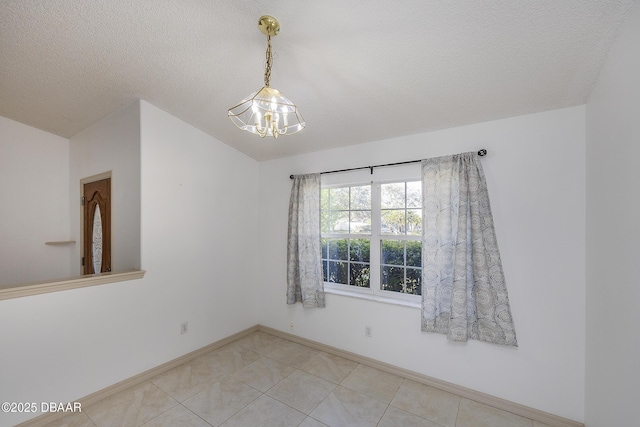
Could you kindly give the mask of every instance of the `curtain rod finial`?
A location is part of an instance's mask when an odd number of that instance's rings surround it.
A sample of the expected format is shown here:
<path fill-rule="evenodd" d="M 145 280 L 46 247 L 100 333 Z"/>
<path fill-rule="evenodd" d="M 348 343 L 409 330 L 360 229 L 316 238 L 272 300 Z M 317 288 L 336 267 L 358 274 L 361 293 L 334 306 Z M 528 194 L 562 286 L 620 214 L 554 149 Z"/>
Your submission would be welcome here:
<path fill-rule="evenodd" d="M 487 150 L 486 149 L 482 149 L 480 150 L 479 150 L 477 154 L 482 157 L 487 155 Z"/>

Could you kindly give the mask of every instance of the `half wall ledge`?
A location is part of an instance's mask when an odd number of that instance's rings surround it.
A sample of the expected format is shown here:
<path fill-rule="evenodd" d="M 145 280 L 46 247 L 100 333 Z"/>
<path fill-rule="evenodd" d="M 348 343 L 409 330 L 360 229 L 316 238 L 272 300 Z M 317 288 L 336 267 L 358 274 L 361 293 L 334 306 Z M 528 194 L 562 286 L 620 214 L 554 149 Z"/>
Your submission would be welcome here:
<path fill-rule="evenodd" d="M 131 270 L 133 271 L 103 273 L 96 275 L 90 275 L 67 278 L 57 280 L 4 286 L 0 286 L 0 300 L 4 300 L 67 290 L 98 285 L 123 281 L 134 280 L 143 278 L 146 272 L 145 270 Z"/>

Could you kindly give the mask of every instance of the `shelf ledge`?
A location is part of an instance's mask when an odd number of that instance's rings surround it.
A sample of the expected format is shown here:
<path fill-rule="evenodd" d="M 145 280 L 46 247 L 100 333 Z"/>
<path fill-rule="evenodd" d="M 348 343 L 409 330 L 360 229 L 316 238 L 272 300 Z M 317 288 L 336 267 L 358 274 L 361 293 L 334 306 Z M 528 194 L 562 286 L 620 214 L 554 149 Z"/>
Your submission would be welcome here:
<path fill-rule="evenodd" d="M 74 240 L 67 240 L 63 241 L 51 241 L 45 242 L 45 245 L 49 245 L 56 246 L 65 245 L 74 244 L 77 242 Z"/>
<path fill-rule="evenodd" d="M 146 272 L 145 270 L 132 270 L 134 271 L 102 273 L 95 275 L 89 275 L 39 282 L 4 286 L 0 285 L 0 300 L 10 299 L 74 289 L 123 281 L 134 280 L 143 278 Z"/>

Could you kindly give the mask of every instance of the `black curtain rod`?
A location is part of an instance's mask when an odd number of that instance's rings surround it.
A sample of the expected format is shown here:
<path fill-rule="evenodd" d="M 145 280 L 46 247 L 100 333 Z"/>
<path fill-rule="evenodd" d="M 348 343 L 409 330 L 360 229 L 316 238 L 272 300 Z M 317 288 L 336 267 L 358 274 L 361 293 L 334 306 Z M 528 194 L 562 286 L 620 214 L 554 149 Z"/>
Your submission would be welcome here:
<path fill-rule="evenodd" d="M 394 166 L 399 165 L 417 163 L 421 162 L 421 160 L 412 160 L 414 161 L 409 161 L 377 165 L 360 167 L 352 168 L 337 170 L 321 172 L 320 174 L 327 174 L 343 172 L 358 170 L 366 169 L 370 169 L 370 173 L 373 174 L 373 168 L 380 167 Z M 482 149 L 477 152 L 478 156 L 484 157 L 487 153 L 487 149 Z M 290 179 L 294 179 L 294 175 L 290 175 Z"/>

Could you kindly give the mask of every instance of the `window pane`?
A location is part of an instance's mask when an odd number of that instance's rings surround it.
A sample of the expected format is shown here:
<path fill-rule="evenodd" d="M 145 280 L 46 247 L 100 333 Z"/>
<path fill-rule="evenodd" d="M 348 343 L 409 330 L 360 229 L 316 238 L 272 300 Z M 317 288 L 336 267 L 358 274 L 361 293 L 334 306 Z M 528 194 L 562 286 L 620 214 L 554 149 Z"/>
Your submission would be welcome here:
<path fill-rule="evenodd" d="M 322 259 L 327 259 L 327 254 L 328 256 L 327 249 L 327 245 L 328 243 L 326 238 L 322 238 L 321 240 L 322 250 Z"/>
<path fill-rule="evenodd" d="M 422 209 L 408 209 L 407 212 L 407 235 L 422 235 Z"/>
<path fill-rule="evenodd" d="M 405 210 L 381 210 L 381 234 L 391 234 L 396 235 L 405 233 Z"/>
<path fill-rule="evenodd" d="M 407 208 L 422 208 L 422 185 L 421 181 L 415 181 L 406 183 L 407 187 L 406 186 L 407 196 Z"/>
<path fill-rule="evenodd" d="M 329 232 L 334 233 L 343 233 L 347 234 L 349 231 L 349 211 L 330 211 L 330 219 Z"/>
<path fill-rule="evenodd" d="M 381 240 L 381 264 L 391 264 L 395 265 L 404 266 L 404 241 L 388 240 Z"/>
<path fill-rule="evenodd" d="M 350 255 L 349 259 L 352 261 L 366 262 L 366 263 L 370 262 L 370 241 L 367 239 L 354 239 L 350 241 Z"/>
<path fill-rule="evenodd" d="M 330 231 L 330 213 L 329 211 L 321 210 L 320 214 L 321 220 L 321 231 L 322 233 L 326 233 Z"/>
<path fill-rule="evenodd" d="M 362 233 L 371 234 L 371 211 L 351 211 L 350 232 L 353 233 Z"/>
<path fill-rule="evenodd" d="M 418 295 L 422 294 L 421 293 L 421 289 L 422 271 L 421 269 L 407 268 L 406 271 L 406 293 Z"/>
<path fill-rule="evenodd" d="M 347 284 L 347 270 L 348 263 L 344 262 L 328 261 L 328 275 L 327 282 L 337 283 L 342 284 Z"/>
<path fill-rule="evenodd" d="M 397 183 L 381 184 L 381 208 L 405 208 L 405 183 L 403 182 L 401 183 Z"/>
<path fill-rule="evenodd" d="M 327 261 L 323 261 L 323 281 L 326 282 L 328 281 L 328 263 Z"/>
<path fill-rule="evenodd" d="M 370 267 L 368 264 L 352 263 L 350 265 L 350 285 L 361 287 L 370 287 Z"/>
<path fill-rule="evenodd" d="M 330 188 L 330 201 L 329 210 L 349 210 L 349 187 L 343 187 L 341 188 Z"/>
<path fill-rule="evenodd" d="M 381 289 L 389 291 L 402 292 L 403 290 L 404 272 L 404 268 L 400 267 L 381 266 Z"/>
<path fill-rule="evenodd" d="M 365 186 L 361 186 L 351 187 L 351 202 L 350 209 L 355 210 L 371 210 L 371 188 L 370 184 Z"/>
<path fill-rule="evenodd" d="M 420 241 L 406 241 L 406 265 L 408 266 L 421 267 L 422 255 L 422 246 Z"/>
<path fill-rule="evenodd" d="M 327 188 L 322 188 L 321 191 L 321 210 L 329 210 L 329 194 L 330 190 Z"/>
<path fill-rule="evenodd" d="M 328 239 L 328 259 L 335 260 L 347 260 L 347 239 Z"/>

